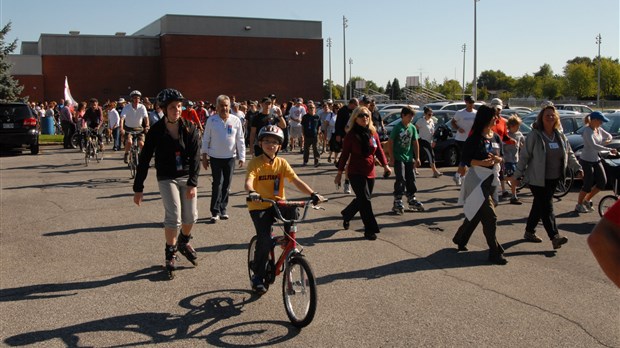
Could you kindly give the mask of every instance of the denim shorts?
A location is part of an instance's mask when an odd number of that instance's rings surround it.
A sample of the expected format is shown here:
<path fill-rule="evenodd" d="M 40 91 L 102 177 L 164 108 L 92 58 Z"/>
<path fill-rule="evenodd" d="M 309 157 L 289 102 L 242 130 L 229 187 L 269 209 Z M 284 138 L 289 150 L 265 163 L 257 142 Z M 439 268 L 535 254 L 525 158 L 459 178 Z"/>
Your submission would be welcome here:
<path fill-rule="evenodd" d="M 506 177 L 512 177 L 514 174 L 516 170 L 516 163 L 512 162 L 506 162 L 504 165 L 504 173 Z"/>

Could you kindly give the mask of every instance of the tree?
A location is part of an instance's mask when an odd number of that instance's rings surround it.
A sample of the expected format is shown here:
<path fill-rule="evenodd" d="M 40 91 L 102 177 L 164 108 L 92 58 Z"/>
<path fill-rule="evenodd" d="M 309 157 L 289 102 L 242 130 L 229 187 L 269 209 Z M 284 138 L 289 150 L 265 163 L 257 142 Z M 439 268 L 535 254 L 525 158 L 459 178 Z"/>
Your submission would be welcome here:
<path fill-rule="evenodd" d="M 403 95 L 399 82 L 400 81 L 396 78 L 395 77 L 392 83 L 392 92 L 391 99 L 394 100 L 400 100 L 404 99 L 403 96 Z"/>
<path fill-rule="evenodd" d="M 613 60 L 609 58 L 601 58 L 601 97 L 606 98 L 616 98 L 620 97 L 620 65 L 617 59 Z M 598 69 L 598 65 L 596 68 Z M 598 64 L 598 58 L 597 61 Z"/>
<path fill-rule="evenodd" d="M 387 94 L 392 100 L 392 90 L 393 90 L 392 86 L 391 81 L 388 81 L 386 85 L 385 92 L 386 96 Z"/>
<path fill-rule="evenodd" d="M 544 79 L 540 79 L 537 84 L 540 84 L 541 95 L 535 97 L 540 98 L 551 99 L 551 100 L 559 98 L 561 96 L 562 88 L 562 79 L 558 78 L 548 78 Z"/>
<path fill-rule="evenodd" d="M 566 81 L 567 82 L 565 94 L 566 94 L 580 98 L 592 97 L 596 95 L 596 79 L 593 67 L 584 62 L 579 63 L 569 63 L 564 69 Z"/>
<path fill-rule="evenodd" d="M 462 88 L 461 84 L 457 81 L 453 79 L 450 80 L 446 79 L 442 85 L 438 87 L 438 92 L 446 96 L 446 98 L 454 100 L 459 100 L 463 98 L 461 96 L 462 92 Z"/>
<path fill-rule="evenodd" d="M 537 83 L 537 79 L 533 76 L 526 74 L 520 78 L 515 81 L 514 88 L 514 93 L 517 97 L 521 97 L 526 98 L 532 96 L 541 96 L 541 91 Z"/>
<path fill-rule="evenodd" d="M 8 61 L 7 56 L 13 52 L 17 46 L 17 38 L 12 43 L 8 44 L 5 43 L 5 38 L 11 27 L 11 22 L 8 22 L 0 31 L 0 100 L 13 101 L 18 100 L 19 96 L 23 89 L 23 86 L 20 86 L 18 81 L 11 76 L 9 72 L 11 65 Z"/>
<path fill-rule="evenodd" d="M 534 73 L 534 77 L 546 78 L 547 77 L 553 77 L 553 72 L 551 67 L 549 64 L 545 63 L 540 67 L 538 72 Z"/>

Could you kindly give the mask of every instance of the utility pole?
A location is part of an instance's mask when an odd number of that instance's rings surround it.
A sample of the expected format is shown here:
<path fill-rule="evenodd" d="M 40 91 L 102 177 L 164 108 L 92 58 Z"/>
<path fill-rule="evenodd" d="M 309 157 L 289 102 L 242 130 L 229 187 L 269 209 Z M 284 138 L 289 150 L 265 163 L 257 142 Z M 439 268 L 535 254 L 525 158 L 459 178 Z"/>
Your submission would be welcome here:
<path fill-rule="evenodd" d="M 329 49 L 329 99 L 332 99 L 333 102 L 333 97 L 332 92 L 333 88 L 332 83 L 333 85 L 332 78 L 332 73 L 331 58 L 331 54 L 332 40 L 330 36 L 327 40 L 327 46 Z"/>
<path fill-rule="evenodd" d="M 352 58 L 350 58 L 349 61 L 349 74 L 350 72 L 349 81 L 350 79 L 349 84 L 350 92 L 349 94 L 350 98 L 353 98 L 353 88 L 352 83 L 353 85 L 351 69 L 353 62 Z"/>
<path fill-rule="evenodd" d="M 598 46 L 598 78 L 597 99 L 597 108 L 600 108 L 600 92 L 601 86 L 600 82 L 601 76 L 601 60 L 600 47 L 602 40 L 602 39 L 600 32 L 596 38 L 596 42 Z"/>
<path fill-rule="evenodd" d="M 463 74 L 462 81 L 463 81 L 462 90 L 463 97 L 464 99 L 466 86 L 465 83 L 465 56 L 466 50 L 466 46 L 465 42 L 462 46 L 463 58 L 463 69 L 462 76 Z"/>
<path fill-rule="evenodd" d="M 474 0 L 474 72 L 474 76 L 472 88 L 472 95 L 474 100 L 477 100 L 477 3 L 481 0 Z"/>
<path fill-rule="evenodd" d="M 344 100 L 346 101 L 348 100 L 347 95 L 347 90 L 346 86 L 347 82 L 346 75 L 346 29 L 348 26 L 348 22 L 347 18 L 343 15 L 343 68 L 344 78 L 343 82 L 344 92 Z"/>

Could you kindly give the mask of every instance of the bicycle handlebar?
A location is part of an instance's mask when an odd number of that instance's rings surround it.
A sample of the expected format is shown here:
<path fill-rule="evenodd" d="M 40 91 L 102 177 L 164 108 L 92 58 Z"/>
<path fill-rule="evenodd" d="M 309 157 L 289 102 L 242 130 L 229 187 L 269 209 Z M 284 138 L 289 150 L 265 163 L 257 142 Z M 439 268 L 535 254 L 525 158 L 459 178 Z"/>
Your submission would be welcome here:
<path fill-rule="evenodd" d="M 277 201 L 266 198 L 261 197 L 260 202 L 270 203 L 275 209 L 277 219 L 285 223 L 291 223 L 304 221 L 307 215 L 308 208 L 312 205 L 312 199 L 301 201 L 293 201 L 279 200 Z M 300 219 L 285 219 L 282 215 L 279 207 L 303 207 L 304 209 L 303 213 Z M 253 201 L 247 196 L 246 201 L 249 202 Z M 317 205 L 314 205 L 317 209 L 321 208 Z M 326 202 L 329 200 L 325 199 L 326 200 L 320 202 Z"/>

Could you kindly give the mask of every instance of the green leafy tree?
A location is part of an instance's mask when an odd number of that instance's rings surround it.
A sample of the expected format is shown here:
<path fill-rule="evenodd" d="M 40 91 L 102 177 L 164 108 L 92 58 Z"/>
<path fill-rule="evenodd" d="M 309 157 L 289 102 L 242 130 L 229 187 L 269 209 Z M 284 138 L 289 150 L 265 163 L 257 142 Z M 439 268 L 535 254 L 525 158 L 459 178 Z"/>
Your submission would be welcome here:
<path fill-rule="evenodd" d="M 393 90 L 392 86 L 391 81 L 388 81 L 386 85 L 385 92 L 385 94 L 389 96 L 391 100 L 392 98 L 393 100 L 392 96 Z"/>
<path fill-rule="evenodd" d="M 515 81 L 514 88 L 514 93 L 517 97 L 521 97 L 525 98 L 531 96 L 540 96 L 541 92 L 540 88 L 537 88 L 536 78 L 527 74 L 520 78 Z"/>
<path fill-rule="evenodd" d="M 20 86 L 18 81 L 11 76 L 9 72 L 11 65 L 8 61 L 7 56 L 13 52 L 17 45 L 17 39 L 8 45 L 5 41 L 5 38 L 11 27 L 11 22 L 8 22 L 0 31 L 0 100 L 13 101 L 18 100 L 19 96 L 23 89 L 23 86 Z"/>
<path fill-rule="evenodd" d="M 563 82 L 561 78 L 547 78 L 543 79 L 540 79 L 537 84 L 541 85 L 540 86 L 541 95 L 536 96 L 537 98 L 552 99 L 550 100 L 557 99 L 561 96 L 563 88 Z"/>
<path fill-rule="evenodd" d="M 566 87 L 565 94 L 579 98 L 584 98 L 596 96 L 596 79 L 594 70 L 591 64 L 589 65 L 584 62 L 579 63 L 568 63 L 564 70 L 567 84 Z"/>
<path fill-rule="evenodd" d="M 446 79 L 442 85 L 438 87 L 438 92 L 446 96 L 446 98 L 454 100 L 458 100 L 462 99 L 461 94 L 462 96 L 462 88 L 461 84 L 457 81 L 453 79 L 450 80 Z"/>
<path fill-rule="evenodd" d="M 549 64 L 545 63 L 540 67 L 538 72 L 534 73 L 534 77 L 545 78 L 549 78 L 553 77 L 553 72 L 551 67 Z"/>
<path fill-rule="evenodd" d="M 486 87 L 488 91 L 489 90 L 494 91 L 500 91 L 509 90 L 513 88 L 514 83 L 514 79 L 508 76 L 503 72 L 499 70 L 494 71 L 492 70 L 488 70 L 482 72 L 479 77 L 477 84 L 478 88 Z"/>
<path fill-rule="evenodd" d="M 613 60 L 609 58 L 601 58 L 601 98 L 620 98 L 620 65 L 617 59 Z M 598 69 L 598 66 L 595 67 Z M 598 65 L 598 58 L 597 63 Z"/>
<path fill-rule="evenodd" d="M 591 66 L 593 63 L 592 59 L 588 57 L 576 57 L 572 59 L 568 61 L 567 60 L 567 65 L 574 64 L 579 64 L 581 63 Z"/>
<path fill-rule="evenodd" d="M 331 85 L 332 91 L 332 95 L 330 96 L 334 99 L 341 99 L 342 97 L 341 91 L 338 88 L 336 84 L 332 81 Z M 323 99 L 329 99 L 330 97 L 329 88 L 330 90 L 330 80 L 328 79 L 324 81 L 323 88 Z"/>

